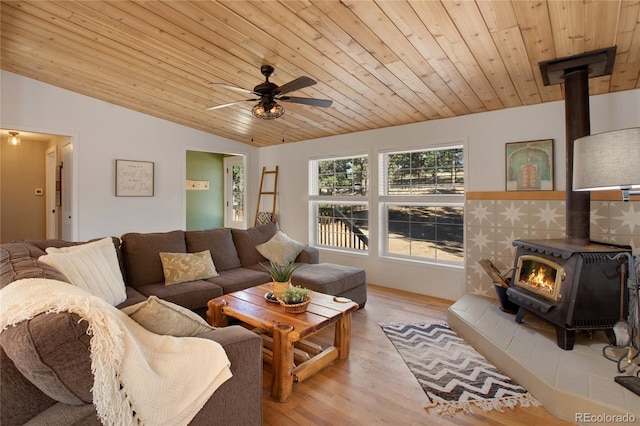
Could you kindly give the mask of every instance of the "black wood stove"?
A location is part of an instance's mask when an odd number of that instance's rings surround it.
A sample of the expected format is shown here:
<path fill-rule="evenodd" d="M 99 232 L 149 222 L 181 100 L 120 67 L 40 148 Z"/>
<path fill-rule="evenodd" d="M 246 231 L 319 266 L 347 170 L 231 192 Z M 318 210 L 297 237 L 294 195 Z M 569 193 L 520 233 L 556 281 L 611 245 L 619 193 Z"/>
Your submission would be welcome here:
<path fill-rule="evenodd" d="M 584 245 L 571 244 L 564 240 L 517 240 L 512 243 L 517 249 L 511 286 L 507 291 L 508 298 L 520 307 L 516 316 L 516 321 L 521 322 L 525 314 L 531 313 L 555 326 L 558 346 L 566 350 L 573 349 L 576 331 L 581 330 L 586 331 L 603 330 L 614 343 L 613 325 L 621 318 L 621 307 L 625 310 L 621 277 L 621 265 L 613 258 L 616 254 L 630 251 L 628 247 L 613 246 L 595 243 Z"/>
<path fill-rule="evenodd" d="M 576 330 L 606 330 L 610 339 L 614 339 L 612 328 L 622 315 L 626 317 L 621 278 L 621 265 L 611 258 L 620 252 L 631 251 L 628 247 L 611 246 L 592 242 L 590 238 L 590 193 L 573 191 L 573 144 L 576 139 L 590 134 L 589 103 L 589 78 L 611 74 L 615 57 L 616 47 L 611 47 L 574 56 L 542 62 L 540 68 L 545 85 L 564 84 L 565 98 L 566 156 L 566 238 L 562 240 L 517 240 L 513 243 L 517 248 L 511 287 L 507 290 L 508 298 L 519 306 L 516 321 L 521 322 L 525 314 L 530 312 L 553 324 L 556 329 L 558 346 L 567 350 L 573 349 Z"/>

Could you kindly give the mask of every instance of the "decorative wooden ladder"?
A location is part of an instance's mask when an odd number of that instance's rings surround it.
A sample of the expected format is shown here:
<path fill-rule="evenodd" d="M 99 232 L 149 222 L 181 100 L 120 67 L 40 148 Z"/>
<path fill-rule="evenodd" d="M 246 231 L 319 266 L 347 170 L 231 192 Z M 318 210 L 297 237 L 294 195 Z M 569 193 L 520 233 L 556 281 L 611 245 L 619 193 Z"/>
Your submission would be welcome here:
<path fill-rule="evenodd" d="M 278 177 L 278 166 L 276 165 L 274 170 L 268 170 L 263 165 L 256 209 L 255 221 L 254 226 L 271 222 L 275 222 L 275 215 L 276 201 Z M 272 196 L 272 207 L 271 211 L 260 211 L 261 203 L 261 199 L 263 195 Z M 265 175 L 270 175 L 273 174 L 273 191 L 265 191 L 264 187 L 265 183 Z"/>

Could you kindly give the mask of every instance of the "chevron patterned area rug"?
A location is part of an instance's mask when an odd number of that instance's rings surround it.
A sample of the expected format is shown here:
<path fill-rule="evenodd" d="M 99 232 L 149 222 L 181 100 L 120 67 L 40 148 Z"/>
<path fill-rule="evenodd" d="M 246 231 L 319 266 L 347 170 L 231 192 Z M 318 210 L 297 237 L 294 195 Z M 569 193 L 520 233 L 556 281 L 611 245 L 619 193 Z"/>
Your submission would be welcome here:
<path fill-rule="evenodd" d="M 429 413 L 454 415 L 458 411 L 469 412 L 472 405 L 482 408 L 484 411 L 495 409 L 501 411 L 505 407 L 540 405 L 526 390 L 502 373 L 469 345 L 444 323 L 393 323 L 380 325 L 422 387 L 431 403 L 426 408 Z"/>

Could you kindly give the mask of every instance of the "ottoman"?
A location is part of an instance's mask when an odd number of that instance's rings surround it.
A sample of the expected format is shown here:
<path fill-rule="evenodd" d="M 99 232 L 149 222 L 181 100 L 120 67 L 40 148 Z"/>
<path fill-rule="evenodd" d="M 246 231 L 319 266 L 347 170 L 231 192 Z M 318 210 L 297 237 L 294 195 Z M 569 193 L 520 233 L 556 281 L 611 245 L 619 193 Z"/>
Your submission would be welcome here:
<path fill-rule="evenodd" d="M 332 295 L 348 298 L 359 304 L 359 308 L 363 308 L 367 299 L 366 278 L 366 274 L 364 270 L 353 267 L 328 263 L 321 263 L 319 264 L 303 264 L 296 269 L 292 277 L 291 281 L 293 285 L 309 288 L 310 290 Z"/>

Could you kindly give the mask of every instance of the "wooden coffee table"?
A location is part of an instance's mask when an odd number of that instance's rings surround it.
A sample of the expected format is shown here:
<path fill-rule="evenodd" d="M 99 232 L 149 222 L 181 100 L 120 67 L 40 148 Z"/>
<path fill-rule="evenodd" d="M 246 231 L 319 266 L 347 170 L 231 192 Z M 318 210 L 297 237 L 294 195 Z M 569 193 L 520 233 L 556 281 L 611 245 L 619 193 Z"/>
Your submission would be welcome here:
<path fill-rule="evenodd" d="M 232 293 L 210 300 L 208 304 L 207 318 L 210 324 L 217 327 L 225 326 L 229 317 L 234 318 L 256 329 L 262 335 L 265 345 L 264 360 L 272 364 L 271 396 L 281 402 L 286 401 L 292 392 L 294 382 L 301 382 L 335 360 L 348 358 L 350 349 L 351 321 L 351 313 L 358 309 L 358 304 L 352 301 L 316 292 L 312 293 L 312 300 L 306 312 L 297 314 L 287 313 L 281 305 L 265 299 L 265 294 L 271 290 L 269 283 Z M 335 322 L 334 345 L 324 349 L 304 340 Z"/>

